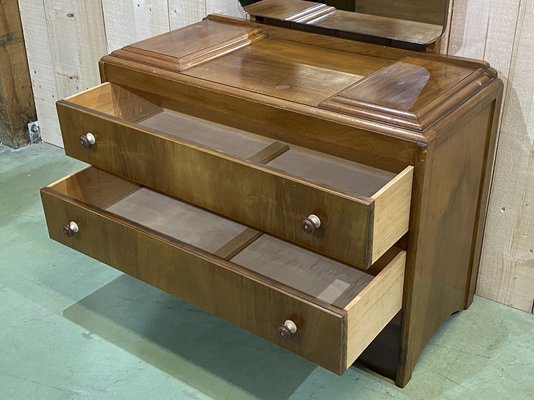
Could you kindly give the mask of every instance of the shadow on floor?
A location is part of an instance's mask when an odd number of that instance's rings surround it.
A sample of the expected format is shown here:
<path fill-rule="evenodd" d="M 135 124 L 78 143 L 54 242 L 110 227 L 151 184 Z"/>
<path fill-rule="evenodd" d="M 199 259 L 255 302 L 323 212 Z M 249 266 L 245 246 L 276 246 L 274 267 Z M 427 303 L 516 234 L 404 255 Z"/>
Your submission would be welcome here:
<path fill-rule="evenodd" d="M 199 310 L 137 280 L 126 275 L 122 275 L 65 310 L 63 316 L 88 330 L 84 336 L 88 339 L 95 334 L 120 347 L 150 364 L 206 394 L 215 398 L 226 398 L 229 389 L 260 398 L 288 399 L 317 367 L 258 337 Z"/>

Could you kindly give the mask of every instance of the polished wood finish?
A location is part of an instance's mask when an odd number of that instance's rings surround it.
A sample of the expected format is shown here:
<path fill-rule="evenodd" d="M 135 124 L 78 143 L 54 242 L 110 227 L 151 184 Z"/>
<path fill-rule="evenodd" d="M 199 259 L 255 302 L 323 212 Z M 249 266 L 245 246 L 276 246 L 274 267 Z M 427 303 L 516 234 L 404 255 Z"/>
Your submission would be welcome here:
<path fill-rule="evenodd" d="M 359 81 L 369 74 L 387 65 L 386 61 L 377 59 L 354 58 L 347 54 L 314 46 L 304 47 L 289 42 L 276 39 L 268 38 L 214 60 L 210 63 L 202 64 L 184 71 L 184 75 L 211 81 L 216 80 L 226 85 L 269 96 L 294 99 L 298 98 L 298 102 L 311 106 L 315 106 L 325 99 L 330 97 L 347 87 Z M 255 65 L 255 68 L 239 74 L 242 63 Z M 288 74 L 289 71 L 297 71 L 293 74 Z"/>
<path fill-rule="evenodd" d="M 180 296 L 182 285 L 176 277 L 167 282 L 159 281 L 170 275 L 169 265 L 182 261 L 185 281 L 194 276 L 209 287 L 217 281 L 209 274 L 219 270 L 252 278 L 240 286 L 225 274 L 220 275 L 228 298 L 220 311 L 210 302 L 221 293 L 208 295 L 207 303 L 185 288 L 183 298 L 271 340 L 295 303 L 310 320 L 320 318 L 320 329 L 333 328 L 333 336 L 314 330 L 306 345 L 286 344 L 291 350 L 340 374 L 363 351 L 360 360 L 404 387 L 424 346 L 449 315 L 469 306 L 475 287 L 503 85 L 487 63 L 384 47 L 219 16 L 210 16 L 184 44 L 160 37 L 102 58 L 101 76 L 110 83 L 58 104 L 68 154 L 132 181 L 213 212 L 245 228 L 222 240 L 208 253 L 92 206 L 81 205 L 64 194 L 44 192 L 58 210 L 82 211 L 116 227 L 113 232 L 134 242 L 155 241 L 138 258 L 121 253 L 121 261 L 133 266 L 127 271 Z M 358 281 L 346 277 L 321 287 L 295 278 L 313 262 L 293 265 L 287 261 L 294 250 L 300 259 L 318 259 L 326 269 L 340 272 L 340 262 L 366 268 L 374 278 L 354 299 L 344 304 L 343 288 Z M 285 314 L 269 309 L 269 332 L 257 313 L 239 309 L 257 289 L 264 307 L 282 306 Z M 93 246 L 74 247 L 117 266 L 117 248 L 110 242 L 97 252 Z M 314 213 L 322 223 L 312 236 L 301 231 L 300 222 Z M 142 272 L 150 254 L 163 254 L 157 261 L 163 272 Z M 97 142 L 86 151 L 78 142 L 79 135 L 93 132 Z M 48 205 L 47 219 L 66 224 L 66 216 Z M 229 37 L 245 37 L 254 31 L 254 40 L 242 39 L 243 46 L 224 46 Z M 271 278 L 257 274 L 263 260 L 270 260 Z M 199 61 L 193 65 L 180 64 L 191 53 Z M 279 282 L 286 280 L 298 283 L 301 291 Z M 277 262 L 288 267 L 280 278 Z M 59 229 L 53 235 L 66 242 Z M 217 35 L 224 51 L 217 51 Z M 151 54 L 151 43 L 161 56 Z M 363 272 L 349 267 L 349 274 Z"/>
<path fill-rule="evenodd" d="M 139 42 L 134 46 L 127 46 L 123 49 L 117 50 L 116 54 L 119 56 L 124 53 L 129 57 L 129 53 L 133 53 L 134 57 L 147 64 L 153 64 L 174 71 L 180 71 L 208 61 L 267 37 L 261 29 L 242 25 L 227 26 L 215 21 L 205 20 L 196 24 L 188 26 L 182 29 L 166 33 L 157 37 L 156 42 L 152 39 Z"/>
<path fill-rule="evenodd" d="M 18 0 L 5 0 L 0 3 L 0 124 L 0 143 L 15 148 L 21 147 L 29 143 L 30 139 L 27 124 L 36 120 L 36 114 L 23 34 L 18 4 Z"/>
<path fill-rule="evenodd" d="M 396 381 L 403 386 L 407 383 L 417 359 L 425 344 L 448 316 L 469 306 L 474 290 L 472 275 L 478 268 L 474 258 L 479 250 L 479 221 L 481 209 L 487 200 L 483 197 L 483 183 L 490 167 L 487 163 L 491 148 L 489 144 L 494 140 L 496 128 L 493 117 L 497 105 L 493 102 L 477 109 L 476 114 L 467 119 L 457 121 L 457 126 L 430 147 L 421 158 L 425 160 L 425 168 L 420 180 L 416 179 L 415 187 L 417 202 L 412 209 L 408 266 L 412 264 L 407 276 L 403 309 L 403 330 L 401 362 Z"/>
<path fill-rule="evenodd" d="M 263 0 L 244 7 L 245 11 L 253 17 L 261 17 L 305 23 L 312 20 L 326 16 L 336 11 L 335 7 L 330 6 L 316 2 L 297 0 L 293 1 L 273 0 Z"/>
<path fill-rule="evenodd" d="M 119 90 L 113 85 L 108 84 L 94 89 L 97 93 L 86 92 L 79 95 L 58 103 L 58 111 L 63 132 L 66 153 L 97 167 L 218 213 L 325 255 L 359 268 L 367 269 L 407 231 L 412 168 L 408 167 L 399 174 L 408 179 L 393 179 L 396 174 L 320 154 L 308 155 L 308 170 L 290 168 L 287 163 L 277 163 L 276 153 L 282 158 L 309 154 L 298 148 L 288 151 L 283 148 L 265 146 L 265 139 L 210 124 L 173 114 L 175 120 L 146 124 L 150 127 L 162 129 L 165 133 L 148 130 L 142 124 L 134 124 L 103 112 L 128 109 L 127 105 L 110 107 L 106 101 L 104 110 L 88 105 L 88 98 L 104 98 L 108 96 L 115 102 L 132 96 L 136 108 L 147 109 L 153 108 L 139 106 L 139 96 L 111 95 Z M 311 214 L 317 214 L 323 222 L 322 228 L 312 235 L 301 230 L 300 221 Z M 380 204 L 381 190 L 389 182 L 401 195 L 389 201 L 387 209 L 375 206 L 375 202 Z M 180 140 L 172 132 L 180 129 L 180 137 L 201 138 L 203 144 L 209 144 L 208 133 L 216 138 L 213 150 Z M 383 211 L 396 223 L 379 225 L 381 238 L 373 234 L 373 227 Z M 89 131 L 96 137 L 96 144 L 87 149 L 80 145 L 78 137 Z M 222 147 L 223 152 L 242 157 L 250 155 L 253 160 L 270 161 L 266 167 L 241 158 L 233 158 L 217 150 Z M 337 175 L 338 179 L 329 179 L 325 174 Z M 163 161 L 166 168 L 156 168 Z"/>
<path fill-rule="evenodd" d="M 389 318 L 388 311 L 401 302 L 403 292 L 390 291 L 391 274 L 405 266 L 399 266 L 399 260 L 404 260 L 404 252 L 375 277 L 366 274 L 266 235 L 252 240 L 257 234 L 220 217 L 149 190 L 141 188 L 91 167 L 43 189 L 41 195 L 51 238 L 114 267 L 259 335 L 341 375 L 346 369 L 347 348 L 354 352 L 354 343 L 360 341 L 361 331 L 353 327 L 357 320 L 376 336 L 381 328 L 371 321 Z M 250 245 L 242 245 L 230 263 L 216 256 L 218 244 L 231 236 L 241 242 L 244 233 Z M 278 337 L 277 326 L 288 319 L 293 320 L 298 326 L 298 333 L 288 340 Z M 388 294 L 383 300 L 384 311 L 375 309 L 372 295 L 377 290 Z M 72 236 L 64 236 L 61 227 L 70 221 L 75 221 L 80 229 Z M 216 224 L 219 235 L 214 235 L 210 225 L 203 222 L 204 217 Z M 265 266 L 257 262 L 256 257 L 266 257 L 270 260 Z M 349 322 L 351 331 L 346 331 Z M 140 202 L 146 203 L 142 208 Z"/>
<path fill-rule="evenodd" d="M 403 20 L 417 21 L 432 24 L 441 25 L 444 29 L 447 21 L 447 14 L 451 1 L 447 0 L 411 0 L 407 1 L 389 0 L 355 0 L 355 11 L 362 13 L 388 17 Z"/>
<path fill-rule="evenodd" d="M 478 70 L 474 72 L 465 66 L 455 65 L 437 64 L 428 60 L 421 60 L 414 57 L 407 57 L 369 76 L 365 79 L 337 94 L 333 97 L 321 103 L 321 107 L 352 115 L 364 117 L 371 117 L 385 121 L 395 121 L 396 125 L 421 131 L 436 123 L 447 110 L 458 107 L 465 99 L 465 91 L 472 91 L 471 85 L 480 86 L 484 83 L 490 82 L 495 76 L 493 71 Z M 396 92 L 392 97 L 391 91 Z"/>
<path fill-rule="evenodd" d="M 201 64 L 180 74 L 162 69 L 155 76 L 153 66 L 147 65 L 132 55 L 112 54 L 103 58 L 103 73 L 109 81 L 179 100 L 194 102 L 196 97 L 193 93 L 206 91 L 203 96 L 205 110 L 210 110 L 212 100 L 217 102 L 212 113 L 204 113 L 206 119 L 224 122 L 219 114 L 221 109 L 232 109 L 233 115 L 241 113 L 254 116 L 255 127 L 245 129 L 271 136 L 276 134 L 264 126 L 260 129 L 257 125 L 273 115 L 272 108 L 288 110 L 292 115 L 276 112 L 278 118 L 281 113 L 283 119 L 293 119 L 294 126 L 301 126 L 304 131 L 308 125 L 316 126 L 304 136 L 314 135 L 318 128 L 323 132 L 317 136 L 325 141 L 323 137 L 328 128 L 319 126 L 328 121 L 337 123 L 337 131 L 343 126 L 375 132 L 425 145 L 437 134 L 444 131 L 439 124 L 439 118 L 431 118 L 432 126 L 408 129 L 396 122 L 405 120 L 408 125 L 414 117 L 400 118 L 382 117 L 379 111 L 376 116 L 367 111 L 374 106 L 364 101 L 363 115 L 367 112 L 367 118 L 355 117 L 354 108 L 349 116 L 316 106 L 329 99 L 330 91 L 323 81 L 352 80 L 352 85 L 381 68 L 407 57 L 414 57 L 414 53 L 368 45 L 359 45 L 347 40 L 321 37 L 320 35 L 304 34 L 281 28 L 262 26 L 262 30 L 268 35 L 268 39 L 261 40 L 246 47 L 212 60 L 208 75 L 206 65 Z M 448 113 L 495 80 L 495 72 L 484 63 L 472 62 L 430 54 L 417 54 L 417 61 L 440 71 L 453 65 L 467 67 L 471 73 L 464 81 L 458 78 L 450 80 L 446 76 L 433 82 L 432 96 L 417 104 L 421 109 L 432 108 L 435 102 L 440 103 L 440 115 Z M 238 75 L 243 74 L 242 80 L 232 77 L 232 85 L 224 79 L 230 75 L 226 68 L 234 68 L 238 65 L 257 65 L 247 61 L 249 53 L 274 42 L 271 52 L 260 52 L 258 76 L 246 69 L 235 70 Z M 290 52 L 281 64 L 275 64 L 271 72 L 278 79 L 269 85 L 272 75 L 267 75 L 262 63 L 272 57 L 277 60 L 280 45 L 295 48 L 294 42 L 299 43 L 300 52 L 297 56 Z M 301 75 L 303 68 L 311 73 L 312 79 L 317 80 L 314 75 L 321 74 L 322 96 L 313 93 Z M 226 21 L 229 26 L 244 24 L 243 20 L 211 16 L 210 21 Z M 310 57 L 321 61 L 318 69 L 309 69 L 308 65 Z M 343 137 L 347 141 L 365 133 L 348 129 L 346 133 L 351 139 Z M 279 129 L 280 122 L 279 117 L 278 122 L 269 120 L 269 128 Z M 381 154 L 381 146 L 375 146 L 368 152 Z M 228 57 L 234 57 L 231 66 L 224 60 Z M 348 67 L 352 79 L 344 78 Z M 299 64 L 300 53 L 308 55 Z M 147 74 L 152 75 L 150 82 L 142 78 Z M 242 122 L 235 118 L 235 122 L 226 124 L 233 126 Z M 355 59 L 347 66 L 343 59 Z M 295 114 L 307 117 L 303 122 Z M 403 109 L 396 109 L 397 114 L 402 115 Z M 197 108 L 194 103 L 189 103 L 191 108 Z M 249 100 L 245 105 L 239 99 Z M 390 155 L 391 160 L 398 158 Z M 389 97 L 388 91 L 383 95 Z M 262 25 L 245 23 L 254 26 Z M 195 116 L 199 116 L 197 109 Z"/>

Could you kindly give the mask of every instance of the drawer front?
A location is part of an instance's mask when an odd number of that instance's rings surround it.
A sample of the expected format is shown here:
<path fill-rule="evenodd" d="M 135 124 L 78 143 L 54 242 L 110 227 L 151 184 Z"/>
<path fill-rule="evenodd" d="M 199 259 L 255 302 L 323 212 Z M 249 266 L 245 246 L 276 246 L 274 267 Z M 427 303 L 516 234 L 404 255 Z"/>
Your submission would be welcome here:
<path fill-rule="evenodd" d="M 266 283 L 235 268 L 232 264 L 153 232 L 105 211 L 70 198 L 50 187 L 42 190 L 41 195 L 50 237 L 55 240 L 165 291 L 208 312 L 256 334 L 338 374 L 346 370 L 346 312 L 337 312 L 318 305 L 276 287 L 276 283 Z M 299 329 L 290 340 L 280 338 L 278 327 L 287 319 L 294 320 Z M 69 236 L 63 232 L 64 225 L 75 221 L 79 231 Z"/>
<path fill-rule="evenodd" d="M 264 154 L 246 159 L 233 157 L 147 128 L 124 118 L 124 113 L 118 117 L 86 107 L 88 100 L 84 98 L 85 103 L 77 104 L 67 101 L 58 102 L 58 109 L 66 153 L 101 169 L 217 213 L 254 228 L 358 268 L 367 269 L 408 230 L 412 172 L 411 166 L 379 192 L 380 198 L 352 195 L 325 185 L 315 183 L 261 164 L 257 160 L 273 160 Z M 80 144 L 80 137 L 90 132 L 97 141 L 87 149 Z M 316 216 L 320 222 L 318 229 L 304 229 L 311 216 Z M 93 89 L 91 96 L 97 97 L 99 91 L 110 90 L 108 85 Z M 153 108 L 146 110 L 139 106 L 140 114 L 154 112 Z"/>

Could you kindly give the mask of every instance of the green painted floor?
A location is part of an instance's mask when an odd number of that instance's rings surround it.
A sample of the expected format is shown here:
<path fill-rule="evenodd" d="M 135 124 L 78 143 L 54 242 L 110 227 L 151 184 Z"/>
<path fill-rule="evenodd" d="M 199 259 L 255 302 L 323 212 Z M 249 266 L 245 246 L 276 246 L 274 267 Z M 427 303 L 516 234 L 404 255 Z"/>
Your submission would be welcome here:
<path fill-rule="evenodd" d="M 396 388 L 392 382 L 358 368 L 351 368 L 342 378 L 334 375 L 255 336 L 208 315 L 163 293 L 48 239 L 37 189 L 80 168 L 82 164 L 66 157 L 62 149 L 42 144 L 15 151 L 0 146 L 0 400 L 45 399 L 253 399 L 422 399 L 471 399 L 475 400 L 534 399 L 534 316 L 478 297 L 470 309 L 452 317 L 427 347 L 406 389 Z"/>

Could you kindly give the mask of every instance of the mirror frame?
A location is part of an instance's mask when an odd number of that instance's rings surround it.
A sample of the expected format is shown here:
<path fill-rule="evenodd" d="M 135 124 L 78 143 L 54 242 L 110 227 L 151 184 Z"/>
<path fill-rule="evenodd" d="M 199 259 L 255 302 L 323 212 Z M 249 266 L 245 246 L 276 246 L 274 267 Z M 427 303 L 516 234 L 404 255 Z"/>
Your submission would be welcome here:
<path fill-rule="evenodd" d="M 449 19 L 450 4 L 452 0 L 402 0 L 403 6 L 398 6 L 399 0 L 326 0 L 322 1 L 292 0 L 240 0 L 244 10 L 250 18 L 262 23 L 362 41 L 366 41 L 396 47 L 411 48 L 415 50 L 426 50 L 437 43 L 446 29 Z M 354 3 L 354 8 L 363 12 L 342 10 L 334 7 L 333 4 L 346 8 L 350 8 L 350 3 Z M 387 10 L 387 15 L 377 15 L 381 9 Z M 417 13 L 417 20 L 406 18 Z M 441 24 L 431 23 L 442 20 Z"/>

